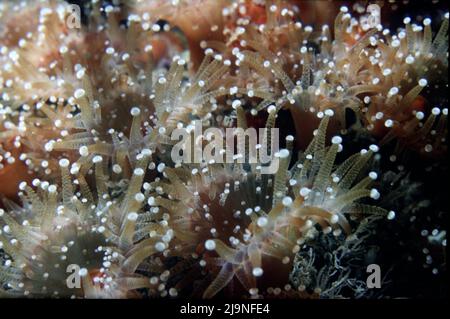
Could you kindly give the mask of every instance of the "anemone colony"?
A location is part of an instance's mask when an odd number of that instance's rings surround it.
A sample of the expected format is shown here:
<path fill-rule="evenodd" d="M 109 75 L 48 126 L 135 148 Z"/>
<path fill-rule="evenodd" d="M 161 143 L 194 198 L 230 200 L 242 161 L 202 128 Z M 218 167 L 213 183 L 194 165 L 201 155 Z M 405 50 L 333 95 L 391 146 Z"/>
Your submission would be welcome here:
<path fill-rule="evenodd" d="M 379 262 L 386 268 L 395 267 L 392 255 L 382 253 L 391 239 L 404 247 L 417 232 L 426 242 L 420 249 L 426 257 L 425 270 L 437 276 L 445 271 L 446 233 L 439 222 L 446 209 L 429 198 L 416 198 L 425 182 L 412 172 L 419 162 L 424 173 L 439 176 L 447 153 L 448 12 L 436 9 L 435 16 L 402 17 L 403 25 L 381 25 L 406 4 L 354 2 L 347 6 L 329 1 L 329 12 L 336 10 L 336 15 L 325 13 L 305 24 L 314 10 L 323 10 L 323 3 L 291 0 L 184 0 L 84 1 L 80 17 L 68 2 L 53 0 L 0 2 L 0 263 L 0 297 L 120 298 L 163 297 L 321 298 L 397 296 L 395 290 L 383 294 L 365 287 L 366 265 Z M 171 158 L 173 130 L 183 128 L 189 133 L 194 121 L 200 121 L 204 128 L 281 128 L 283 149 L 275 153 L 280 167 L 272 174 L 261 174 L 262 163 L 243 163 L 237 160 L 246 154 L 234 154 L 234 162 L 179 163 Z M 69 265 L 76 265 L 81 284 L 73 289 L 67 282 Z M 406 252 L 409 263 L 418 257 L 412 252 Z M 396 277 L 385 274 L 385 287 Z M 430 215 L 423 221 L 424 207 Z M 401 228 L 411 231 L 402 237 Z"/>

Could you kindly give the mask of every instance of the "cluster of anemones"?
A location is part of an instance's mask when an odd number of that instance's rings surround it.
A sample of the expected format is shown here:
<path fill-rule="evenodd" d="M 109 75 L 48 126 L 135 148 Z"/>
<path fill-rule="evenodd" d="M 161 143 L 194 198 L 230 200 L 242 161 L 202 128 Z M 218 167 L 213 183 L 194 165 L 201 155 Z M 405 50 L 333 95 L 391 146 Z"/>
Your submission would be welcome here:
<path fill-rule="evenodd" d="M 65 24 L 71 9 L 66 2 L 45 0 L 37 2 L 7 3 L 0 5 L 0 179 L 11 181 L 0 186 L 4 207 L 0 211 L 0 247 L 2 254 L 0 269 L 0 293 L 5 295 L 105 298 L 198 295 L 208 299 L 219 294 L 258 297 L 283 294 L 293 297 L 317 296 L 323 288 L 318 282 L 311 293 L 302 286 L 291 288 L 290 275 L 301 247 L 321 234 L 337 237 L 358 236 L 353 231 L 366 216 L 395 217 L 395 213 L 369 204 L 381 195 L 372 185 L 379 175 L 369 168 L 380 147 L 373 144 L 344 160 L 336 160 L 344 145 L 339 131 L 349 128 L 344 119 L 348 108 L 355 113 L 357 130 L 378 136 L 382 145 L 393 140 L 401 146 L 438 155 L 446 153 L 445 143 L 447 107 L 429 107 L 421 93 L 426 88 L 439 89 L 447 84 L 442 69 L 446 68 L 448 13 L 433 42 L 429 20 L 421 28 L 406 21 L 406 28 L 393 36 L 379 25 L 371 29 L 363 26 L 343 6 L 332 28 L 326 25 L 318 32 L 298 21 L 299 9 L 295 2 L 246 0 L 226 1 L 138 1 L 119 7 L 94 1 L 86 7 L 89 21 L 76 30 Z M 232 163 L 205 162 L 194 164 L 177 163 L 170 156 L 174 142 L 170 138 L 173 129 L 184 129 L 189 136 L 194 120 L 206 127 L 232 125 L 246 129 L 253 118 L 267 117 L 266 128 L 273 128 L 281 108 L 290 109 L 297 132 L 285 138 L 286 147 L 273 155 L 280 166 L 276 174 L 261 174 L 261 163 L 242 163 L 243 154 L 234 154 Z M 74 288 L 66 282 L 70 265 L 76 265 L 81 284 Z M 18 28 L 14 22 L 18 15 L 31 17 Z M 24 205 L 14 203 L 18 196 Z"/>
<path fill-rule="evenodd" d="M 0 269 L 2 287 L 0 291 L 5 296 L 61 297 L 68 298 L 127 298 L 139 296 L 136 289 L 154 287 L 147 277 L 137 273 L 138 267 L 145 267 L 144 259 L 156 252 L 155 245 L 160 238 L 165 236 L 170 238 L 170 233 L 165 225 L 157 220 L 153 214 L 145 209 L 143 202 L 145 195 L 140 191 L 149 187 L 143 184 L 144 170 L 148 165 L 151 155 L 144 151 L 140 155 L 137 165 L 124 192 L 118 196 L 108 185 L 108 177 L 104 170 L 105 166 L 102 159 L 96 159 L 95 172 L 97 191 L 93 193 L 82 174 L 72 179 L 69 169 L 70 161 L 64 157 L 59 162 L 62 179 L 60 186 L 35 178 L 30 185 L 23 181 L 19 187 L 19 195 L 23 200 L 23 207 L 9 204 L 11 208 L 8 213 L 1 209 L 0 214 L 2 228 L 0 232 L 0 246 L 6 254 Z"/>
<path fill-rule="evenodd" d="M 326 109 L 332 109 L 336 112 L 335 131 L 348 128 L 345 122 L 347 108 L 355 112 L 358 124 L 378 138 L 382 145 L 394 140 L 398 143 L 397 153 L 406 148 L 426 154 L 441 156 L 446 152 L 447 112 L 446 101 L 432 97 L 436 91 L 440 97 L 447 86 L 448 50 L 448 13 L 443 17 L 440 29 L 433 38 L 430 18 L 423 19 L 422 25 L 412 23 L 411 18 L 404 18 L 405 27 L 394 34 L 380 24 L 371 26 L 362 25 L 359 20 L 351 15 L 347 7 L 342 7 L 335 20 L 333 28 L 325 25 L 319 30 L 295 20 L 296 8 L 288 3 L 272 1 L 255 17 L 253 11 L 247 8 L 248 2 L 233 6 L 239 17 L 233 26 L 226 29 L 224 43 L 205 41 L 202 47 L 218 51 L 230 58 L 238 67 L 236 74 L 246 86 L 238 92 L 247 95 L 255 104 L 250 109 L 256 113 L 274 103 L 287 108 L 291 111 L 301 147 L 306 146 L 304 136 L 312 137 L 311 133 L 317 125 L 315 114 Z"/>

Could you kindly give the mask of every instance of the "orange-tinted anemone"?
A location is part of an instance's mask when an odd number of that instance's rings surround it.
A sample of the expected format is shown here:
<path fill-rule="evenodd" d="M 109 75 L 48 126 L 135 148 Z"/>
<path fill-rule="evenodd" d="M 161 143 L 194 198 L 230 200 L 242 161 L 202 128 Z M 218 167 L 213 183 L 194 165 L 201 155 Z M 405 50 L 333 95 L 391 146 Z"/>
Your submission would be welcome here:
<path fill-rule="evenodd" d="M 204 52 L 200 45 L 202 41 L 216 40 L 221 41 L 223 38 L 223 21 L 222 10 L 228 2 L 225 0 L 203 0 L 187 1 L 183 0 L 175 1 L 158 0 L 154 1 L 142 1 L 130 6 L 130 11 L 140 16 L 150 14 L 150 18 L 154 23 L 160 20 L 165 20 L 169 22 L 172 27 L 179 27 L 186 37 L 188 42 L 191 62 L 194 70 L 198 68 L 204 57 Z"/>
<path fill-rule="evenodd" d="M 416 116 L 417 112 L 424 113 L 426 106 L 426 99 L 421 96 L 417 96 L 413 101 L 408 109 L 404 112 L 389 114 L 384 114 L 389 118 L 398 123 L 400 123 L 400 127 L 407 122 L 411 120 Z M 373 129 L 371 129 L 371 133 L 378 138 L 382 138 L 388 133 L 390 129 L 385 125 L 385 121 L 377 120 L 375 114 L 376 116 L 375 108 L 370 110 L 373 114 L 375 121 L 372 122 L 373 126 Z"/>

